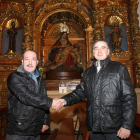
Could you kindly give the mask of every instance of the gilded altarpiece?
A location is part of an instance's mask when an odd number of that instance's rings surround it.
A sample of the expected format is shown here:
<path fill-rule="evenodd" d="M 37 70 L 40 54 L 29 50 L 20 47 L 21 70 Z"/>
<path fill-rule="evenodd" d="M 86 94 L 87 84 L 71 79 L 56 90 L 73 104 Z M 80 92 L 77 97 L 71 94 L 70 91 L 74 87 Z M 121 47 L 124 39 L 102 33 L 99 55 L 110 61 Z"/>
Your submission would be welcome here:
<path fill-rule="evenodd" d="M 2 37 L 3 30 L 6 26 L 9 21 L 17 21 L 17 29 L 19 26 L 24 29 L 23 34 L 23 50 L 33 49 L 37 51 L 39 55 L 39 58 L 42 62 L 42 66 L 49 62 L 48 55 L 52 46 L 60 36 L 59 24 L 66 22 L 70 30 L 70 32 L 68 36 L 71 43 L 79 45 L 79 54 L 80 64 L 84 70 L 88 67 L 92 65 L 92 61 L 94 58 L 92 53 L 93 51 L 93 45 L 96 40 L 101 38 L 106 39 L 105 33 L 105 27 L 110 27 L 113 25 L 113 21 L 119 23 L 119 27 L 124 26 L 126 30 L 127 50 L 117 50 L 111 51 L 110 56 L 112 60 L 118 61 L 126 65 L 131 76 L 132 81 L 136 87 L 140 87 L 140 48 L 139 50 L 140 42 L 140 38 L 138 22 L 138 17 L 137 10 L 138 4 L 137 0 L 115 0 L 91 0 L 93 1 L 85 0 L 78 1 L 76 0 L 26 0 L 23 2 L 18 3 L 12 2 L 13 3 L 5 2 L 0 3 L 0 67 L 0 107 L 6 106 L 7 102 L 7 90 L 6 85 L 7 77 L 12 71 L 16 70 L 21 63 L 21 53 L 1 53 L 2 45 Z"/>

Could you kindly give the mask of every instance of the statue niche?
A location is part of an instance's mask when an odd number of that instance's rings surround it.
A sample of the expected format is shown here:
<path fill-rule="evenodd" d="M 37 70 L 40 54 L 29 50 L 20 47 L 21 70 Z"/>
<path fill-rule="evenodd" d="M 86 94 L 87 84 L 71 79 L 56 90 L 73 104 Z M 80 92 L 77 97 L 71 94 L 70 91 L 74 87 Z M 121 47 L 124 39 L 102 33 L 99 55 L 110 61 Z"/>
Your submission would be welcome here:
<path fill-rule="evenodd" d="M 10 52 L 12 51 L 15 52 L 16 50 L 16 37 L 15 37 L 17 34 L 17 29 L 15 27 L 15 23 L 14 20 L 11 24 L 11 28 L 7 30 L 7 34 L 9 35 L 9 50 L 7 51 L 11 51 Z"/>
<path fill-rule="evenodd" d="M 118 50 L 122 50 L 120 46 L 121 46 L 122 40 L 123 37 L 121 28 L 119 28 L 119 23 L 117 22 L 113 22 L 113 29 L 109 32 L 111 33 L 109 33 L 111 37 L 110 44 L 113 50 L 111 51 Z"/>
<path fill-rule="evenodd" d="M 78 52 L 79 52 L 79 48 L 78 44 L 76 44 L 72 45 L 69 40 L 68 37 L 69 29 L 65 22 L 64 23 L 63 25 L 61 22 L 60 27 L 61 34 L 60 37 L 53 46 L 52 45 L 51 51 L 49 55 L 49 60 L 52 62 L 46 66 L 46 69 L 47 73 L 51 71 L 60 72 L 64 72 L 64 71 L 68 73 L 68 72 L 70 73 L 72 71 L 79 72 L 81 74 L 83 72 L 83 68 L 78 66 L 80 64 Z"/>

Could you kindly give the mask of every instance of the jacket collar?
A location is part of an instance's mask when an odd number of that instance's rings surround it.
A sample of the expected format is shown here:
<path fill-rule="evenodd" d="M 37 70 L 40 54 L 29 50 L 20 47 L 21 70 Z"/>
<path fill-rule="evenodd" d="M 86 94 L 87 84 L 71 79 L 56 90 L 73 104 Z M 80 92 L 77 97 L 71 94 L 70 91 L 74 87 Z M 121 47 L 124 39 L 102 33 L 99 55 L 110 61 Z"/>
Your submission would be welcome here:
<path fill-rule="evenodd" d="M 110 61 L 110 57 L 108 55 L 107 58 L 103 60 L 100 61 L 100 63 L 101 67 L 105 67 L 108 63 Z M 94 60 L 93 63 L 95 67 L 97 67 L 96 62 L 97 64 L 97 60 Z"/>
<path fill-rule="evenodd" d="M 22 64 L 17 70 L 17 72 L 26 73 L 31 77 L 32 74 L 26 71 L 25 70 Z M 36 68 L 34 74 L 36 78 L 39 77 L 39 73 L 37 69 Z"/>

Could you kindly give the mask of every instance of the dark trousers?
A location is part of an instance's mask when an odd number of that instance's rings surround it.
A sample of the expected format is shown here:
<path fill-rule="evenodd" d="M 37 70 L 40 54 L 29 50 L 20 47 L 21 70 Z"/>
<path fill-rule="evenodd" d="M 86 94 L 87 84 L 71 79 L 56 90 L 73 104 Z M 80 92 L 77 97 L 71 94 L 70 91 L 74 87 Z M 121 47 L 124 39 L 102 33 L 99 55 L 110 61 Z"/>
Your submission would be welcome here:
<path fill-rule="evenodd" d="M 32 136 L 27 136 L 13 135 L 7 134 L 6 136 L 6 140 L 40 140 L 40 135 L 36 137 Z"/>
<path fill-rule="evenodd" d="M 89 132 L 90 138 L 90 140 L 121 140 L 121 138 L 117 137 L 117 134 L 112 134 L 98 133 L 94 133 L 91 131 Z"/>

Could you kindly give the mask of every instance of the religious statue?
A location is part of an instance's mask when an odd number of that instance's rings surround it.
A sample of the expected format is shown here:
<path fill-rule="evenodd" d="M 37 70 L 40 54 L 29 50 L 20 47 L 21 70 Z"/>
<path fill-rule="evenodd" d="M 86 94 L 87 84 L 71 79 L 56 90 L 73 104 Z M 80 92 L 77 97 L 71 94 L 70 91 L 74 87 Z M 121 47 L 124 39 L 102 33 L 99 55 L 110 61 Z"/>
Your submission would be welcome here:
<path fill-rule="evenodd" d="M 110 44 L 113 50 L 121 50 L 121 46 L 120 48 L 122 41 L 122 39 L 123 37 L 121 28 L 119 28 L 119 23 L 117 22 L 113 22 L 113 29 L 109 32 L 111 33 L 109 33 L 111 37 Z"/>
<path fill-rule="evenodd" d="M 9 51 L 11 51 L 15 52 L 16 50 L 16 37 L 15 37 L 17 34 L 17 29 L 15 28 L 15 24 L 14 20 L 11 24 L 11 28 L 7 30 L 7 34 L 9 34 Z"/>
<path fill-rule="evenodd" d="M 49 54 L 49 58 L 51 62 L 46 68 L 47 72 L 49 70 L 57 69 L 59 66 L 59 69 L 63 67 L 64 70 L 64 67 L 67 71 L 68 69 L 75 70 L 80 66 L 79 65 L 79 59 L 78 54 L 79 46 L 74 45 L 74 46 L 72 45 L 68 39 L 68 34 L 69 30 L 65 22 L 64 24 L 60 24 L 60 31 L 62 32 L 60 37 L 52 47 L 51 49 L 51 53 Z"/>

